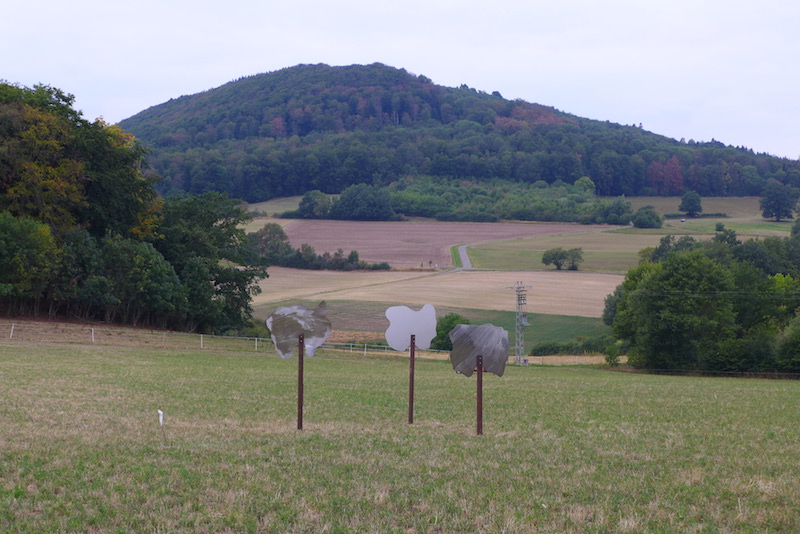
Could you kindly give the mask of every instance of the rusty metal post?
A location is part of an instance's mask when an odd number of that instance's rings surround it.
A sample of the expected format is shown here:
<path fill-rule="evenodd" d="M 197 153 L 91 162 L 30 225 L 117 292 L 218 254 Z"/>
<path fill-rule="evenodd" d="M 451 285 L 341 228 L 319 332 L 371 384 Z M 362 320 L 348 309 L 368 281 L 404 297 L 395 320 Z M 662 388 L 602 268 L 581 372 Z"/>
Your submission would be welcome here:
<path fill-rule="evenodd" d="M 409 392 L 408 415 L 408 424 L 414 424 L 414 395 L 415 363 L 415 335 L 410 335 L 410 359 L 409 382 Z"/>
<path fill-rule="evenodd" d="M 483 435 L 483 356 L 478 354 L 477 359 L 477 435 Z"/>
<path fill-rule="evenodd" d="M 303 427 L 304 377 L 304 334 L 299 334 L 298 365 L 298 389 L 297 412 L 297 429 L 302 431 Z"/>

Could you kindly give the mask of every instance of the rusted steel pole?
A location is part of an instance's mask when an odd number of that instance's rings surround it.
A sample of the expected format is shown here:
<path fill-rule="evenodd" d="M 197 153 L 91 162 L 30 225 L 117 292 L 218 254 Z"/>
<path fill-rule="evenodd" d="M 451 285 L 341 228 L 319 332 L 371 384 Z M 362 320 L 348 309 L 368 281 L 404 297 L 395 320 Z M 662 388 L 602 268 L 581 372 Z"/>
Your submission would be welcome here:
<path fill-rule="evenodd" d="M 299 334 L 298 377 L 298 389 L 297 412 L 297 429 L 302 431 L 303 427 L 304 380 L 304 334 Z"/>
<path fill-rule="evenodd" d="M 408 415 L 408 424 L 414 424 L 414 395 L 415 363 L 415 335 L 410 335 L 410 359 L 409 382 L 409 392 Z"/>
<path fill-rule="evenodd" d="M 478 354 L 477 359 L 477 435 L 483 435 L 483 356 Z"/>

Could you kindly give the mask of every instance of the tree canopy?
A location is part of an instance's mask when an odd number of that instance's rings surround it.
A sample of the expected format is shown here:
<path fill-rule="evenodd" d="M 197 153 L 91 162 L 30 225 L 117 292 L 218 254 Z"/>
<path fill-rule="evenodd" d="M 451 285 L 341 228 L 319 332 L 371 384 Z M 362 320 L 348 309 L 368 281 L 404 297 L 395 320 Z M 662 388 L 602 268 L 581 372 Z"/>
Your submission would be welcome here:
<path fill-rule="evenodd" d="M 740 241 L 732 231 L 721 229 L 712 240 L 699 242 L 687 235 L 677 240 L 671 236 L 665 236 L 658 247 L 641 251 L 642 261 L 628 272 L 623 283 L 607 298 L 603 317 L 605 322 L 613 326 L 615 336 L 629 346 L 629 363 L 640 368 L 673 370 L 682 369 L 720 371 L 800 371 L 797 316 L 800 312 L 800 236 Z"/>
<path fill-rule="evenodd" d="M 700 195 L 695 191 L 688 190 L 682 196 L 681 202 L 678 208 L 679 211 L 684 212 L 690 217 L 695 217 L 703 211 Z"/>
<path fill-rule="evenodd" d="M 72 106 L 74 97 L 44 85 L 30 88 L 0 83 L 0 304 L 7 313 L 40 314 L 213 332 L 242 328 L 249 323 L 251 296 L 259 291 L 257 281 L 267 275 L 264 266 L 241 266 L 246 240 L 241 224 L 247 219 L 238 202 L 219 192 L 160 199 L 154 187 L 158 176 L 144 173 L 146 149 L 131 135 L 102 121 L 88 122 Z"/>

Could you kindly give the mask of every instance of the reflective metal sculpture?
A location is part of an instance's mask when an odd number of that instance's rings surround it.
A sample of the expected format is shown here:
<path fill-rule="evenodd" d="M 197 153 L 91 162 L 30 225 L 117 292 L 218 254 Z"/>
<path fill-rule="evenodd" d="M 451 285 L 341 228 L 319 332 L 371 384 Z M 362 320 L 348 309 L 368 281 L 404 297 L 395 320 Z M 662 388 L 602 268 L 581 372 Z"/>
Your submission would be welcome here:
<path fill-rule="evenodd" d="M 390 323 L 385 334 L 386 339 L 390 347 L 397 351 L 404 351 L 409 348 L 411 335 L 415 336 L 416 347 L 424 350 L 429 348 L 432 340 L 436 334 L 436 315 L 435 308 L 429 304 L 425 304 L 418 312 L 406 306 L 395 306 L 387 309 L 385 314 Z"/>
<path fill-rule="evenodd" d="M 385 335 L 389 346 L 398 351 L 403 351 L 409 348 L 409 390 L 408 419 L 409 425 L 414 423 L 414 392 L 415 360 L 415 348 L 428 349 L 436 333 L 436 316 L 434 307 L 428 303 L 418 311 L 414 311 L 406 306 L 396 306 L 388 308 L 385 314 L 390 323 Z"/>
<path fill-rule="evenodd" d="M 302 305 L 277 308 L 265 322 L 271 333 L 271 338 L 278 353 L 283 359 L 291 358 L 298 346 L 299 335 L 304 334 L 304 351 L 307 356 L 312 357 L 316 348 L 323 344 L 331 334 L 331 323 L 326 314 L 326 305 L 323 300 L 313 311 Z"/>
<path fill-rule="evenodd" d="M 277 352 L 284 359 L 288 359 L 293 355 L 295 347 L 298 347 L 298 367 L 297 430 L 303 430 L 304 383 L 304 355 L 312 356 L 316 348 L 323 344 L 331 334 L 331 321 L 327 318 L 324 300 L 313 311 L 302 305 L 277 308 L 265 322 L 271 333 L 271 337 Z"/>
<path fill-rule="evenodd" d="M 505 329 L 490 324 L 478 325 L 471 325 L 459 324 L 448 333 L 453 345 L 453 349 L 450 354 L 450 359 L 455 371 L 468 377 L 472 375 L 477 366 L 477 355 L 483 355 L 483 369 L 499 376 L 503 375 L 508 357 L 508 333 Z"/>

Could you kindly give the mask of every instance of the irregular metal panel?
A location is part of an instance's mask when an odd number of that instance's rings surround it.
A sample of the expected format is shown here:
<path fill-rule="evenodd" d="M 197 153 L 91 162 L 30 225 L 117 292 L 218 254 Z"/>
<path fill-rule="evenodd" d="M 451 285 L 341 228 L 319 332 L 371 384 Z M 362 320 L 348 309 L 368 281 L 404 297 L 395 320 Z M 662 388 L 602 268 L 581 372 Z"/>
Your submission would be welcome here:
<path fill-rule="evenodd" d="M 448 333 L 453 345 L 453 349 L 450 354 L 450 359 L 455 371 L 468 377 L 472 375 L 477 365 L 477 355 L 483 355 L 483 369 L 499 376 L 503 376 L 508 356 L 508 333 L 505 329 L 490 324 L 478 325 L 471 325 L 459 324 Z"/>
<path fill-rule="evenodd" d="M 278 308 L 270 315 L 266 322 L 271 334 L 271 338 L 279 355 L 284 359 L 290 358 L 294 353 L 297 347 L 300 334 L 304 334 L 304 354 L 311 358 L 316 348 L 323 344 L 331 334 L 331 323 L 326 314 L 326 305 L 324 301 L 312 310 L 302 305 Z"/>
<path fill-rule="evenodd" d="M 405 351 L 409 346 L 411 335 L 415 335 L 415 346 L 424 350 L 429 348 L 432 340 L 436 334 L 436 315 L 435 308 L 429 304 L 425 304 L 418 312 L 406 306 L 395 306 L 387 309 L 385 314 L 390 323 L 385 334 L 386 340 L 390 347 L 397 351 Z"/>

